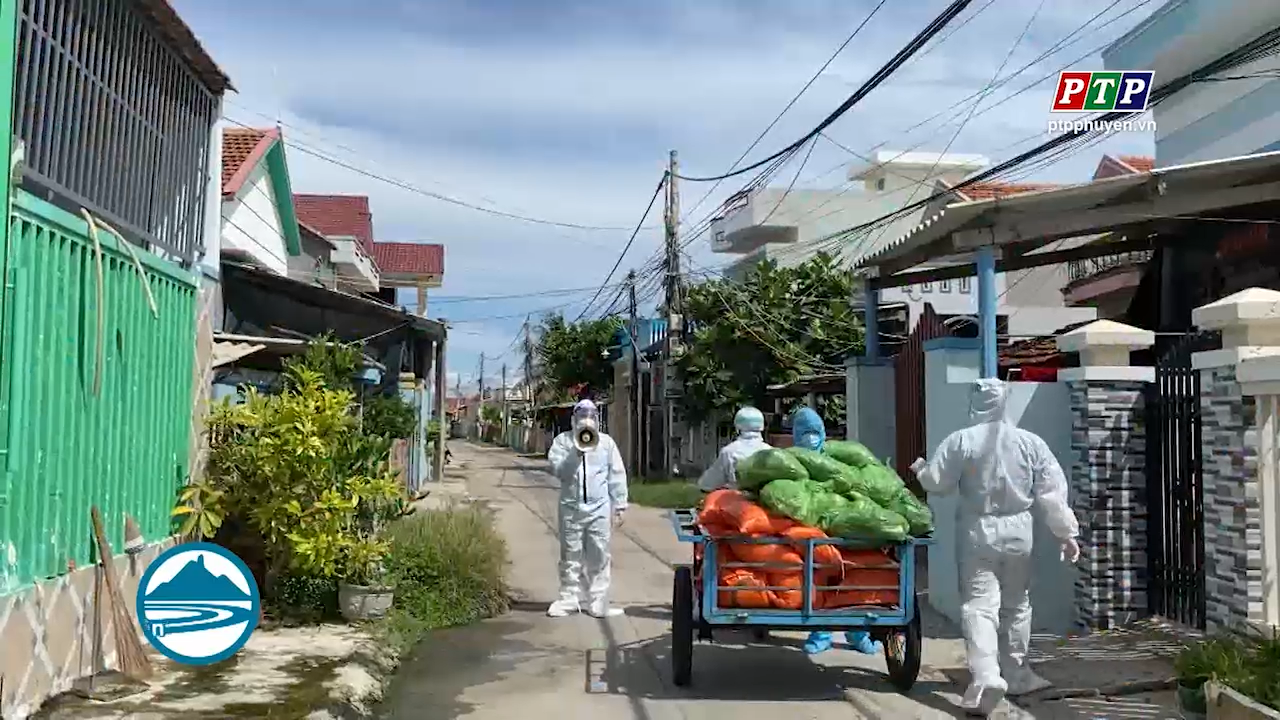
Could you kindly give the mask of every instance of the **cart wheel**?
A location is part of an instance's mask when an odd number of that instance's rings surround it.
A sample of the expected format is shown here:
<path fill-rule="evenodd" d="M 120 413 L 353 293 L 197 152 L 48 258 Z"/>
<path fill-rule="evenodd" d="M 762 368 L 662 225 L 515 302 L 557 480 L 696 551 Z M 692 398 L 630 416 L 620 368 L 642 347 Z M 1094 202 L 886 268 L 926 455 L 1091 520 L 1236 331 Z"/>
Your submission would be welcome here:
<path fill-rule="evenodd" d="M 758 643 L 763 643 L 768 641 L 770 636 L 770 632 L 768 628 L 753 628 L 751 631 L 752 640 Z"/>
<path fill-rule="evenodd" d="M 681 566 L 675 569 L 673 583 L 671 655 L 673 681 L 676 686 L 685 687 L 691 683 L 692 657 L 694 634 L 693 580 L 691 567 Z"/>
<path fill-rule="evenodd" d="M 918 596 L 915 602 L 915 615 L 905 627 L 891 629 L 883 642 L 884 646 L 889 679 L 895 688 L 901 692 L 908 692 L 914 685 L 920 672 L 922 660 L 922 629 Z"/>

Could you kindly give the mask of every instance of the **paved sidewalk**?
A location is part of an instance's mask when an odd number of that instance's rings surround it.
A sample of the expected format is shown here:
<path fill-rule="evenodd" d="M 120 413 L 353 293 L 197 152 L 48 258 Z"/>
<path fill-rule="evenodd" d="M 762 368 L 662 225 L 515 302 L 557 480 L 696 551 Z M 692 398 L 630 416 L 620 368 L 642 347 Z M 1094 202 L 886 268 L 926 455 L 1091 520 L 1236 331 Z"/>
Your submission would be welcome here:
<path fill-rule="evenodd" d="M 964 717 L 957 707 L 965 681 L 963 647 L 954 628 L 930 611 L 925 614 L 925 665 L 916 688 L 904 697 L 887 684 L 883 658 L 836 650 L 811 659 L 800 650 L 802 634 L 779 633 L 767 644 L 750 644 L 747 637 L 728 632 L 695 647 L 693 687 L 676 688 L 669 682 L 671 563 L 687 561 L 691 549 L 676 540 L 664 512 L 635 506 L 614 539 L 613 601 L 625 614 L 605 621 L 583 616 L 552 620 L 543 613 L 556 592 L 556 494 L 543 462 L 497 448 L 454 443 L 455 477 L 465 478 L 467 495 L 494 508 L 513 555 L 510 579 L 519 599 L 512 613 L 477 625 L 433 634 L 405 664 L 387 696 L 386 718 L 455 717 L 508 719 L 631 717 L 641 720 L 737 718 L 742 720 Z M 1092 718 L 1172 718 L 1170 696 L 1136 691 L 1166 682 L 1172 645 L 1168 631 L 1153 625 L 1136 631 L 1069 640 L 1038 638 L 1034 655 L 1039 670 L 1057 686 L 1017 708 L 1005 704 L 995 717 L 1061 719 Z"/>

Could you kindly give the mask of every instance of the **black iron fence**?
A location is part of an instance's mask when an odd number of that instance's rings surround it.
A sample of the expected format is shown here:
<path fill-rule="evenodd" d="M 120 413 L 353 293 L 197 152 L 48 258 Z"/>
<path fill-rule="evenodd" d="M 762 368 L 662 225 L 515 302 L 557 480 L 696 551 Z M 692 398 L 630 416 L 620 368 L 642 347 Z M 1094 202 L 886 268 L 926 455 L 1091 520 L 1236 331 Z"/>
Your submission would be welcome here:
<path fill-rule="evenodd" d="M 1149 385 L 1146 397 L 1147 418 L 1148 584 L 1149 609 L 1154 614 L 1196 627 L 1204 628 L 1206 603 L 1203 474 L 1200 396 L 1200 373 L 1192 367 L 1191 358 L 1194 353 L 1219 348 L 1221 340 L 1218 332 L 1203 332 L 1182 337 L 1162 348 L 1157 360 L 1155 382 Z"/>
<path fill-rule="evenodd" d="M 201 250 L 211 131 L 217 118 L 218 101 L 213 91 L 194 72 L 156 22 L 144 14 L 141 0 L 21 0 L 15 91 L 14 133 L 25 143 L 24 187 L 70 209 L 85 207 L 137 241 L 153 244 L 188 261 Z"/>

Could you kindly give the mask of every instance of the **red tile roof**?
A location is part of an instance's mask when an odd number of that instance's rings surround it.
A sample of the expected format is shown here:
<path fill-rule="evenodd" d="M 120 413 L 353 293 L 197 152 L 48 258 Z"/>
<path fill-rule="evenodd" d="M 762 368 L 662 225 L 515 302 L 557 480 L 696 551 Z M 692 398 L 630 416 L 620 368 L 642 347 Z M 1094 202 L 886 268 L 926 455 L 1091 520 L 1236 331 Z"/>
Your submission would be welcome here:
<path fill-rule="evenodd" d="M 1154 158 L 1147 156 L 1123 155 L 1118 157 L 1118 160 L 1132 168 L 1139 173 L 1150 172 L 1154 167 Z"/>
<path fill-rule="evenodd" d="M 444 246 L 436 244 L 399 243 L 397 242 L 374 242 L 372 254 L 375 262 L 383 273 L 410 275 L 444 275 Z"/>
<path fill-rule="evenodd" d="M 222 160 L 221 175 L 223 196 L 234 195 L 241 187 L 259 161 L 264 157 L 274 141 L 280 137 L 278 129 L 228 128 L 222 132 Z"/>
<path fill-rule="evenodd" d="M 1037 183 L 1008 183 L 997 181 L 978 182 L 956 191 L 970 201 L 990 199 L 1025 193 L 1048 190 L 1057 187 L 1057 185 Z"/>
<path fill-rule="evenodd" d="M 373 243 L 373 223 L 367 196 L 349 195 L 328 195 L 294 194 L 294 202 L 299 222 L 318 231 L 327 237 L 347 236 L 354 237 L 365 248 L 371 250 Z"/>

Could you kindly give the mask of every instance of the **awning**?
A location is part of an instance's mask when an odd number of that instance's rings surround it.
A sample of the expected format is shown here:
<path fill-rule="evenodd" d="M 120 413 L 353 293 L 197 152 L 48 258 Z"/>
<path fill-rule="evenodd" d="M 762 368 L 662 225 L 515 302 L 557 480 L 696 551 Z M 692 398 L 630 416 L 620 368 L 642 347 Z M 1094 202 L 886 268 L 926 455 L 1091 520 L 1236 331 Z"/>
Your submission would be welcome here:
<path fill-rule="evenodd" d="M 1137 228 L 1157 220 L 1193 220 L 1195 216 L 1280 200 L 1280 151 L 1184 165 L 1099 180 L 1086 184 L 977 201 L 950 204 L 886 247 L 861 261 L 857 267 L 875 270 L 880 278 L 948 257 L 961 262 L 979 246 L 1017 246 L 1018 253 L 1024 255 L 1056 240 Z M 1061 262 L 1045 253 L 1044 264 Z"/>
<path fill-rule="evenodd" d="M 269 353 L 277 357 L 295 355 L 305 353 L 311 341 L 300 339 L 241 335 L 226 333 L 214 333 L 212 367 L 216 368 L 231 364 L 259 353 Z M 367 367 L 374 367 L 385 374 L 386 368 L 383 364 L 364 354 L 364 362 Z"/>
<path fill-rule="evenodd" d="M 224 262 L 221 266 L 224 299 L 228 309 L 236 318 L 247 321 L 264 330 L 274 327 L 285 327 L 317 338 L 329 330 L 344 342 L 362 341 L 375 346 L 389 343 L 393 337 L 409 332 L 440 342 L 446 338 L 446 327 L 443 323 L 416 315 L 378 301 L 310 284 L 278 275 L 270 271 L 238 263 Z"/>

